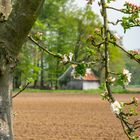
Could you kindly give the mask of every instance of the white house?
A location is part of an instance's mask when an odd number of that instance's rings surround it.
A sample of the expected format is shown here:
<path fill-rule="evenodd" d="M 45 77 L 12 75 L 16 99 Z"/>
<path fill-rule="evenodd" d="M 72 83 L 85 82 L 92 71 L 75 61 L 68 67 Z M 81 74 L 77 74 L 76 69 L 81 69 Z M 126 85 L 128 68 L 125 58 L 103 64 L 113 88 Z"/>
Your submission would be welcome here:
<path fill-rule="evenodd" d="M 87 67 L 85 76 L 81 77 L 83 76 L 76 78 L 75 79 L 72 75 L 75 69 L 73 66 L 72 66 L 68 68 L 63 75 L 59 77 L 59 82 L 62 89 L 79 89 L 84 90 L 93 89 L 97 89 L 100 85 L 100 81 L 99 79 L 89 67 L 88 69 Z"/>

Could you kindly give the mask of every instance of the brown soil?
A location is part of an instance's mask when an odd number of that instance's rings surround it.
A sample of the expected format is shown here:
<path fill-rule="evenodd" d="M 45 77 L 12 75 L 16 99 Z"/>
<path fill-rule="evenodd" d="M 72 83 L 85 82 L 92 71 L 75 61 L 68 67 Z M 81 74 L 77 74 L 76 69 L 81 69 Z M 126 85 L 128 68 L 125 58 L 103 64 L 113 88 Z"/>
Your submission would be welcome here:
<path fill-rule="evenodd" d="M 127 138 L 124 134 L 122 130 L 120 122 L 116 119 L 114 114 L 111 112 L 109 104 L 101 100 L 98 95 L 84 94 L 53 94 L 55 93 L 49 94 L 33 94 L 23 94 L 15 98 L 13 103 L 14 105 L 14 112 L 16 115 L 14 118 L 14 132 L 15 140 L 127 140 Z M 134 95 L 115 95 L 118 100 L 125 101 L 134 96 Z M 135 95 L 136 97 L 140 98 L 140 95 Z"/>

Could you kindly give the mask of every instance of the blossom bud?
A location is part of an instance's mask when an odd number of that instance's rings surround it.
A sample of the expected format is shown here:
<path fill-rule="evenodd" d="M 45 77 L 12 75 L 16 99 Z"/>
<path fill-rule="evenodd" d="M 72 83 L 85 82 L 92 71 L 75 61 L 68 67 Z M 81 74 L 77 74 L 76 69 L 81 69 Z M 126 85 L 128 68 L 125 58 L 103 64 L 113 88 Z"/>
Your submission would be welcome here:
<path fill-rule="evenodd" d="M 111 75 L 108 79 L 108 82 L 113 82 L 117 79 L 114 77 L 114 79 Z"/>
<path fill-rule="evenodd" d="M 120 36 L 116 33 L 113 35 L 116 40 L 120 40 Z"/>
<path fill-rule="evenodd" d="M 95 28 L 95 32 L 98 33 L 100 33 L 100 29 L 99 28 Z"/>

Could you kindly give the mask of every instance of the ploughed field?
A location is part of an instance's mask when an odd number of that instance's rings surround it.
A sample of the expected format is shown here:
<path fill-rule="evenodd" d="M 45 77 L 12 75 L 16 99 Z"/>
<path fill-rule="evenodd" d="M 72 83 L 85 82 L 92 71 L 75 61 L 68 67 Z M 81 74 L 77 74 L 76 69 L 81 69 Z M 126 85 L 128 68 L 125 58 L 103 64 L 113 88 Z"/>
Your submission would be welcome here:
<path fill-rule="evenodd" d="M 25 93 L 13 99 L 13 106 L 15 115 L 14 120 L 14 136 L 15 140 L 127 140 L 127 138 L 124 134 L 122 130 L 120 122 L 116 119 L 114 114 L 111 111 L 109 104 L 105 101 L 101 100 L 101 99 L 98 95 L 88 94 L 67 94 L 41 93 L 43 94 L 35 93 L 36 94 L 30 93 Z M 128 101 L 130 97 L 136 96 L 136 97 L 140 98 L 140 95 L 133 94 L 125 95 L 115 95 L 118 101 Z M 140 110 L 140 108 L 137 109 Z M 139 133 L 140 135 L 140 130 Z"/>

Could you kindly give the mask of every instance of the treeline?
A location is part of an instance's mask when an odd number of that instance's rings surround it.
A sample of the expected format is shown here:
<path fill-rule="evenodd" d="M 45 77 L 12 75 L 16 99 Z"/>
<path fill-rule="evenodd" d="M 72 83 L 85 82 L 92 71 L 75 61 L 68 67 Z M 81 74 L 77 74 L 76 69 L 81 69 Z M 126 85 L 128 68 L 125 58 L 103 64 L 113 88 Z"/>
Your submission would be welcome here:
<path fill-rule="evenodd" d="M 97 74 L 103 80 L 104 65 L 100 58 L 103 53 L 98 51 L 96 47 L 88 42 L 89 36 L 94 38 L 96 36 L 96 42 L 100 42 L 100 38 L 97 37 L 98 36 L 97 32 L 98 28 L 102 26 L 101 22 L 99 18 L 91 9 L 91 7 L 87 6 L 84 8 L 78 8 L 72 1 L 66 0 L 60 0 L 62 1 L 54 0 L 47 0 L 44 5 L 39 18 L 36 22 L 33 29 L 30 34 L 37 42 L 39 44 L 44 47 L 48 50 L 55 53 L 64 55 L 64 54 L 68 55 L 70 52 L 73 53 L 73 61 L 82 62 L 82 61 L 87 62 L 96 62 L 96 64 L 90 66 Z M 19 88 L 23 84 L 30 80 L 33 80 L 31 86 L 34 88 L 40 88 L 55 89 L 59 88 L 58 78 L 60 77 L 69 66 L 69 64 L 65 65 L 61 62 L 59 58 L 55 58 L 45 52 L 39 47 L 29 40 L 22 48 L 22 52 L 19 56 L 19 62 L 17 63 L 17 67 L 14 74 L 13 82 L 14 88 Z M 127 59 L 121 51 L 113 46 L 110 47 L 111 58 L 113 58 L 111 62 L 111 68 L 115 71 L 122 71 L 122 67 L 127 67 L 132 73 L 132 80 L 131 84 L 140 84 L 140 78 L 134 78 L 139 75 L 139 70 L 138 65 L 134 63 Z"/>

